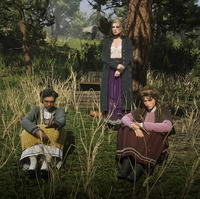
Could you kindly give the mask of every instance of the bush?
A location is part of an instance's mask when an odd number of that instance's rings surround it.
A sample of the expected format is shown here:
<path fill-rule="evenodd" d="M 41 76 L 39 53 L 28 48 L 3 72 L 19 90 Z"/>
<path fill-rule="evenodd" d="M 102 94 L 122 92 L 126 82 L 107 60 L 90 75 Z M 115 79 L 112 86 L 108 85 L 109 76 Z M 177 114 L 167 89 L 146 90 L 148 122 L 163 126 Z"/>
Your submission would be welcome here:
<path fill-rule="evenodd" d="M 156 70 L 157 70 L 169 73 L 185 73 L 195 68 L 200 69 L 199 61 L 200 57 L 200 51 L 199 47 L 200 41 L 200 36 L 197 40 L 191 39 L 172 36 L 167 36 L 165 40 L 158 44 L 152 44 L 151 47 L 150 52 L 150 56 L 149 60 L 151 69 Z"/>
<path fill-rule="evenodd" d="M 76 77 L 80 78 L 84 74 L 85 74 L 89 71 L 97 71 L 101 70 L 102 65 L 101 60 L 101 46 L 98 42 L 90 41 L 82 40 L 84 41 L 76 40 L 71 40 L 65 43 L 61 43 L 60 42 L 58 46 L 56 42 L 54 46 L 48 45 L 47 44 L 42 48 L 36 47 L 32 48 L 32 52 L 34 55 L 32 59 L 32 66 L 35 74 L 42 74 L 46 76 L 54 74 L 52 75 L 58 76 L 63 79 L 66 79 L 70 73 L 70 67 L 79 75 Z"/>

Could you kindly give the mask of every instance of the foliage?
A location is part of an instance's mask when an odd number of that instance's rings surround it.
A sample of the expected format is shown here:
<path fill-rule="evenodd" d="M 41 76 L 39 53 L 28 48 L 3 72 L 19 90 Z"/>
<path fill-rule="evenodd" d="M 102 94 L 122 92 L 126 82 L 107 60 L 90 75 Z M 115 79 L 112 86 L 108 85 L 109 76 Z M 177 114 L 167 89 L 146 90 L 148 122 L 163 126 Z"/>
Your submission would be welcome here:
<path fill-rule="evenodd" d="M 148 71 L 148 84 L 159 88 L 161 94 L 160 99 L 162 104 L 171 102 L 171 106 L 179 109 L 183 107 L 183 113 L 173 112 L 174 123 L 176 131 L 176 135 L 169 137 L 170 152 L 168 160 L 157 166 L 150 179 L 145 173 L 135 185 L 125 180 L 116 179 L 117 169 L 115 157 L 116 148 L 117 132 L 106 128 L 102 118 L 93 118 L 88 113 L 92 107 L 88 109 L 79 109 L 79 102 L 74 100 L 73 95 L 76 93 L 74 89 L 77 85 L 75 72 L 71 71 L 71 74 L 66 81 L 62 81 L 58 78 L 55 79 L 41 78 L 34 76 L 27 78 L 19 77 L 19 83 L 17 88 L 7 86 L 0 97 L 0 105 L 1 103 L 0 116 L 2 121 L 0 125 L 1 132 L 0 141 L 1 152 L 0 157 L 0 197 L 9 199 L 13 198 L 24 199 L 40 198 L 57 199 L 111 199 L 140 198 L 153 199 L 157 198 L 174 199 L 190 199 L 199 197 L 199 176 L 200 172 L 199 167 L 200 162 L 199 153 L 199 109 L 194 98 L 200 97 L 200 93 L 197 93 L 194 83 L 194 73 L 190 72 L 184 76 L 167 75 L 153 71 Z M 67 138 L 65 148 L 64 163 L 62 168 L 58 170 L 53 167 L 51 171 L 51 178 L 46 181 L 39 178 L 35 179 L 28 179 L 19 166 L 19 160 L 22 151 L 20 145 L 21 120 L 30 108 L 36 104 L 40 104 L 39 92 L 48 85 L 50 81 L 53 87 L 59 94 L 56 105 L 65 109 L 66 113 L 66 128 Z M 191 91 L 192 100 L 187 98 L 185 102 L 178 99 L 184 95 L 183 91 L 187 97 Z M 199 87 L 200 81 L 197 81 L 197 86 Z M 72 108 L 77 104 L 77 109 Z M 190 87 L 190 91 L 185 89 Z"/>
<path fill-rule="evenodd" d="M 95 42 L 92 44 L 86 43 L 81 46 L 82 47 L 81 50 L 82 66 L 83 66 L 82 70 L 85 71 L 100 71 L 102 68 L 101 56 L 102 48 L 102 44 L 99 45 L 99 42 Z"/>
<path fill-rule="evenodd" d="M 165 0 L 163 1 L 154 1 L 153 10 L 153 17 L 155 21 L 155 26 L 153 26 L 154 31 L 155 30 L 154 34 L 156 34 L 156 38 L 167 34 L 167 32 L 178 33 L 186 33 L 190 32 L 194 30 L 199 30 L 200 14 L 200 7 L 196 4 L 196 0 Z"/>
<path fill-rule="evenodd" d="M 83 32 L 81 31 L 80 31 L 80 27 L 86 20 L 80 12 L 78 12 L 80 2 L 82 1 L 80 0 L 59 0 L 61 1 L 54 0 L 50 0 L 50 11 L 55 18 L 55 24 L 53 28 L 53 32 L 52 32 L 56 39 L 57 39 L 59 35 L 63 35 L 67 37 L 66 38 L 72 37 L 72 38 L 76 37 L 77 39 L 79 36 L 78 31 Z M 75 32 L 71 32 L 71 30 L 74 30 L 75 28 L 76 26 L 78 30 Z"/>
<path fill-rule="evenodd" d="M 0 33 L 1 37 L 0 42 L 3 45 L 4 49 L 15 48 L 20 48 L 21 46 L 21 34 L 19 28 L 19 22 L 21 17 L 19 11 L 20 9 L 24 10 L 26 17 L 26 24 L 28 31 L 29 44 L 36 42 L 37 39 L 45 38 L 45 34 L 43 31 L 43 27 L 46 25 L 52 25 L 54 20 L 53 16 L 49 14 L 48 10 L 48 6 L 49 2 L 48 0 L 37 1 L 39 0 L 23 1 L 12 1 L 2 0 L 0 6 L 0 18 L 2 19 L 0 22 Z"/>
<path fill-rule="evenodd" d="M 48 76 L 52 77 L 52 75 L 60 78 L 65 79 L 69 76 L 71 67 L 74 71 L 78 73 L 78 79 L 89 71 L 100 71 L 102 67 L 101 56 L 102 44 L 97 41 L 77 40 L 71 40 L 67 42 L 40 43 L 36 46 L 32 46 L 31 50 L 32 54 L 32 67 L 34 75 L 44 76 Z M 1 54 L 0 63 L 0 67 L 1 71 L 0 76 L 3 79 L 12 79 L 12 76 L 17 74 L 23 76 L 25 73 L 25 69 L 23 66 L 23 59 L 22 54 L 20 57 L 18 51 L 13 51 L 9 54 Z"/>
<path fill-rule="evenodd" d="M 125 1 L 114 1 L 90 0 L 88 1 L 95 11 L 96 9 L 97 11 L 97 22 L 99 30 L 106 36 L 108 36 L 110 33 L 112 19 L 118 17 L 123 17 L 125 20 L 127 12 L 126 5 Z M 107 17 L 104 11 L 109 9 L 110 11 Z"/>
<path fill-rule="evenodd" d="M 163 43 L 156 44 L 156 43 L 151 45 L 150 52 L 149 63 L 150 61 L 150 68 L 153 69 L 158 70 L 169 73 L 178 73 L 180 74 L 185 73 L 190 70 L 195 69 L 198 74 L 200 71 L 199 64 L 198 60 L 200 59 L 200 48 L 199 50 L 200 42 L 200 38 L 199 36 L 196 40 L 185 38 L 187 37 L 174 36 L 170 36 L 170 35 L 166 37 L 167 38 L 161 42 Z"/>
<path fill-rule="evenodd" d="M 159 37 L 166 36 L 168 32 L 179 33 L 186 33 L 190 32 L 194 30 L 199 30 L 200 12 L 200 7 L 196 4 L 198 0 L 165 0 L 159 1 L 161 0 L 155 0 L 153 3 L 152 12 L 153 10 L 152 23 L 152 30 L 154 42 L 158 36 Z M 94 7 L 92 8 L 98 11 L 102 9 L 103 5 L 107 9 L 114 8 L 113 12 L 116 16 L 125 18 L 125 17 L 127 13 L 127 1 L 121 0 L 122 1 L 115 0 L 117 1 L 94 0 L 89 0 L 90 5 Z"/>
<path fill-rule="evenodd" d="M 83 27 L 89 26 L 89 23 L 83 15 L 82 13 L 77 11 L 78 12 L 74 13 L 74 17 L 72 21 L 68 27 L 67 26 L 67 30 L 65 34 L 67 34 L 69 39 L 74 39 L 78 38 L 79 39 L 83 38 Z"/>
<path fill-rule="evenodd" d="M 32 46 L 31 51 L 32 62 L 34 74 L 41 75 L 50 76 L 53 74 L 60 77 L 60 78 L 65 79 L 69 76 L 70 68 L 71 67 L 77 72 L 79 77 L 85 74 L 89 71 L 101 71 L 102 67 L 101 57 L 102 47 L 102 42 L 96 41 L 80 40 L 59 41 L 50 43 L 46 43 L 40 42 L 36 46 Z M 186 38 L 182 38 L 177 36 L 169 36 L 160 44 L 152 44 L 150 50 L 149 63 L 151 70 L 157 70 L 162 71 L 166 73 L 177 73 L 182 74 L 194 69 L 197 75 L 200 71 L 200 66 L 199 62 L 200 58 L 200 48 L 199 50 L 200 42 L 200 37 L 195 40 Z M 25 73 L 22 54 L 20 57 L 19 49 L 15 51 L 10 51 L 10 54 L 5 53 L 1 53 L 0 64 L 1 71 L 0 76 L 4 78 L 10 76 L 17 74 L 22 75 Z"/>
<path fill-rule="evenodd" d="M 106 17 L 102 16 L 101 17 L 99 20 L 99 24 L 98 27 L 101 32 L 106 36 L 109 36 L 110 35 L 111 25 L 112 22 L 107 19 Z"/>
<path fill-rule="evenodd" d="M 102 5 L 103 6 L 106 6 L 107 8 L 116 7 L 124 7 L 122 6 L 126 5 L 126 1 L 124 0 L 118 1 L 120 0 L 114 0 L 112 1 L 108 0 L 110 1 L 106 0 L 89 0 L 90 5 L 93 6 L 93 9 L 100 10 L 101 10 Z"/>

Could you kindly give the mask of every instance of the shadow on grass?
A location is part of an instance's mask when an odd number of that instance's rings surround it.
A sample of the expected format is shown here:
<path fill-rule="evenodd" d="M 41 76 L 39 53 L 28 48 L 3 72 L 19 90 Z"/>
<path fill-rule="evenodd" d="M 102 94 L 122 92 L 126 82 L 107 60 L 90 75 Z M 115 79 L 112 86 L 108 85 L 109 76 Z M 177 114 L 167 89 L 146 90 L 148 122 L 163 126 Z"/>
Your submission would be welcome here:
<path fill-rule="evenodd" d="M 65 157 L 64 160 L 63 164 L 64 164 L 67 158 L 67 156 L 69 156 L 75 149 L 75 137 L 73 132 L 71 131 L 66 131 L 67 135 L 65 143 L 67 144 L 64 145 L 63 152 L 63 157 Z"/>

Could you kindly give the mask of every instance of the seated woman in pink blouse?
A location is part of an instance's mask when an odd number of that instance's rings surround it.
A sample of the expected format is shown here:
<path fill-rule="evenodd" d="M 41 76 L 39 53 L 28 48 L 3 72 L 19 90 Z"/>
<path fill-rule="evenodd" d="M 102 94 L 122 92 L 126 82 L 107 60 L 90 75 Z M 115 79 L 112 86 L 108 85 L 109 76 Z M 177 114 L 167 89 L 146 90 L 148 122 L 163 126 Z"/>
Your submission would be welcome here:
<path fill-rule="evenodd" d="M 122 119 L 122 123 L 124 124 L 120 129 L 118 133 L 117 145 L 117 149 L 116 156 L 118 164 L 120 168 L 117 177 L 121 179 L 128 179 L 129 181 L 136 182 L 142 174 L 144 172 L 151 175 L 156 165 L 161 162 L 168 149 L 168 136 L 176 133 L 173 127 L 172 118 L 169 112 L 166 108 L 162 108 L 158 100 L 159 94 L 156 90 L 146 85 L 139 93 L 139 108 L 135 110 L 131 113 L 125 115 Z"/>

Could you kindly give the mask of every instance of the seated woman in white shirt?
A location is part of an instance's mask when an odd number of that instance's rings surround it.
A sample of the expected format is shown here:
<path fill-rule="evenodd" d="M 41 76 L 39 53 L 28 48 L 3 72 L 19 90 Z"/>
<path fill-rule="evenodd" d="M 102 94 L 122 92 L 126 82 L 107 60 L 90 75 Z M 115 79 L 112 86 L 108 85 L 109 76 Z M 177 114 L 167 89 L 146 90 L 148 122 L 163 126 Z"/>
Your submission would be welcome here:
<path fill-rule="evenodd" d="M 64 109 L 55 107 L 54 105 L 58 94 L 54 91 L 50 89 L 44 89 L 40 94 L 42 106 L 34 106 L 30 111 L 23 119 L 21 123 L 24 130 L 21 135 L 22 154 L 20 160 L 20 165 L 23 170 L 26 171 L 26 175 L 30 178 L 34 178 L 38 176 L 44 179 L 48 178 L 50 175 L 50 167 L 53 163 L 52 159 L 55 159 L 56 163 L 56 167 L 59 169 L 62 165 L 63 149 L 66 139 L 66 133 L 63 128 L 65 126 L 66 122 L 65 112 Z"/>

